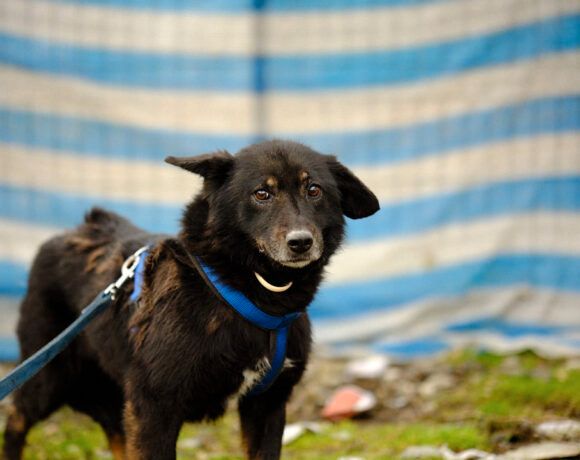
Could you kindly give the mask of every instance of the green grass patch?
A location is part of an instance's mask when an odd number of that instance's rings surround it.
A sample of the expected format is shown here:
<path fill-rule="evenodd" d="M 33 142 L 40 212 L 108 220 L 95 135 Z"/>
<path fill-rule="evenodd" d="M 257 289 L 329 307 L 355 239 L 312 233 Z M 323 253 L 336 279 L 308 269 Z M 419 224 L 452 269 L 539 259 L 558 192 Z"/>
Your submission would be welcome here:
<path fill-rule="evenodd" d="M 380 423 L 376 420 L 348 421 L 325 425 L 321 433 L 309 433 L 284 448 L 284 458 L 290 459 L 335 460 L 343 456 L 360 456 L 366 460 L 381 459 L 397 459 L 400 453 L 409 446 L 424 445 L 446 445 L 455 452 L 471 448 L 497 452 L 531 439 L 533 424 L 544 420 L 567 417 L 580 417 L 580 369 L 568 367 L 563 360 L 547 360 L 529 352 L 506 357 L 476 350 L 465 350 L 448 356 L 443 363 L 435 363 L 433 367 L 446 366 L 458 382 L 452 388 L 442 391 L 434 401 L 416 400 L 417 408 L 426 403 L 435 404 L 435 409 L 422 416 L 407 417 L 405 423 Z M 48 420 L 35 427 L 30 434 L 24 460 L 56 460 L 111 459 L 106 439 L 99 426 L 87 417 L 64 408 Z M 178 459 L 238 460 L 243 458 L 237 415 L 232 411 L 215 424 L 186 424 L 182 430 L 177 447 Z"/>
<path fill-rule="evenodd" d="M 425 423 L 397 424 L 380 424 L 369 422 L 364 423 L 347 421 L 333 425 L 329 425 L 320 433 L 306 435 L 284 449 L 286 458 L 299 459 L 335 459 L 344 455 L 362 456 L 366 459 L 379 459 L 398 458 L 398 454 L 410 445 L 448 445 L 451 449 L 460 450 L 475 447 L 483 449 L 488 447 L 487 435 L 476 426 L 472 424 L 447 424 Z"/>
<path fill-rule="evenodd" d="M 546 413 L 552 413 L 562 416 L 573 416 L 578 415 L 580 407 L 580 371 L 570 371 L 565 378 L 561 380 L 553 376 L 546 379 L 537 378 L 528 375 L 506 376 L 497 379 L 491 387 L 489 396 L 479 401 L 481 409 L 484 413 L 500 415 L 515 415 L 528 418 L 539 418 L 544 417 Z"/>
<path fill-rule="evenodd" d="M 478 363 L 482 368 L 482 372 L 466 372 L 463 381 L 451 391 L 441 395 L 437 403 L 441 410 L 440 414 L 443 420 L 455 420 L 459 418 L 478 419 L 485 421 L 496 418 L 523 419 L 530 421 L 541 420 L 552 417 L 579 417 L 580 411 L 580 370 L 564 370 L 562 361 L 549 361 L 529 352 L 510 357 L 509 366 L 505 358 L 488 353 L 476 354 L 468 351 L 454 358 L 459 366 L 469 363 Z"/>

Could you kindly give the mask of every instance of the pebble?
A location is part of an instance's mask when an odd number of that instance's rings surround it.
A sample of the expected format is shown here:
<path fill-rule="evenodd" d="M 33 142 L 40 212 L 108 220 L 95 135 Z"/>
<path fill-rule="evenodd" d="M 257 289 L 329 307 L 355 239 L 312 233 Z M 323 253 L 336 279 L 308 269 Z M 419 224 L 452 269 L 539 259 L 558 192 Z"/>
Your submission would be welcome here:
<path fill-rule="evenodd" d="M 580 455 L 580 443 L 567 443 L 545 442 L 543 443 L 532 444 L 513 450 L 509 451 L 499 456 L 495 457 L 496 460 L 544 460 L 565 459 L 578 458 Z"/>
<path fill-rule="evenodd" d="M 491 460 L 496 458 L 495 456 L 486 452 L 476 449 L 470 449 L 457 453 L 453 451 L 446 446 L 411 446 L 404 451 L 401 455 L 401 459 L 417 459 L 415 460 L 425 459 L 440 458 L 446 460 Z"/>
<path fill-rule="evenodd" d="M 199 438 L 195 437 L 193 438 L 185 438 L 179 441 L 177 447 L 181 449 L 191 450 L 194 449 L 198 449 L 201 445 L 202 444 Z"/>
<path fill-rule="evenodd" d="M 323 429 L 322 424 L 315 422 L 299 422 L 286 425 L 283 435 L 282 442 L 283 445 L 287 445 L 295 441 L 308 432 L 316 433 L 320 433 Z"/>
<path fill-rule="evenodd" d="M 452 388 L 455 384 L 455 380 L 450 374 L 446 374 L 436 373 L 427 378 L 424 382 L 421 383 L 418 390 L 419 394 L 425 398 L 430 398 L 436 395 L 442 391 Z"/>
<path fill-rule="evenodd" d="M 560 420 L 556 421 L 549 421 L 542 423 L 535 428 L 536 433 L 543 438 L 556 441 L 580 440 L 580 422 L 575 420 Z"/>
<path fill-rule="evenodd" d="M 389 364 L 389 361 L 387 357 L 383 355 L 373 355 L 366 358 L 354 360 L 348 363 L 345 369 L 346 376 L 351 379 L 363 379 L 374 380 L 382 378 Z"/>

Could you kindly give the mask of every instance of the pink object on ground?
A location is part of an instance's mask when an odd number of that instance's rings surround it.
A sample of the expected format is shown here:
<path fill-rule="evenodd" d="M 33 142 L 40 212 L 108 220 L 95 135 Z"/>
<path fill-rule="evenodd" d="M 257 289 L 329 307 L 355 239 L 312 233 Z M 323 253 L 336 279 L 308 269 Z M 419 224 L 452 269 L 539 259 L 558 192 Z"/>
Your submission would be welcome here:
<path fill-rule="evenodd" d="M 351 385 L 344 386 L 336 390 L 327 401 L 322 411 L 322 416 L 327 419 L 333 421 L 337 421 L 343 419 L 350 418 L 358 414 L 366 412 L 372 409 L 376 404 L 376 397 L 370 392 L 356 386 Z"/>

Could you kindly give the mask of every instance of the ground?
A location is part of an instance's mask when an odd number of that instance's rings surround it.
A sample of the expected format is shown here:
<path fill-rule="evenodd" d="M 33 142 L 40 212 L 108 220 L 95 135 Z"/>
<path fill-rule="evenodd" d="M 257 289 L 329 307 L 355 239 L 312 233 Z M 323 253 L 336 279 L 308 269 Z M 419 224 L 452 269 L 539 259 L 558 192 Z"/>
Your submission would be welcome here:
<path fill-rule="evenodd" d="M 377 396 L 378 404 L 371 412 L 360 418 L 333 423 L 322 421 L 319 433 L 308 433 L 284 447 L 284 459 L 338 459 L 342 457 L 356 457 L 364 459 L 397 459 L 407 447 L 421 445 L 446 446 L 455 451 L 474 448 L 497 453 L 537 441 L 534 427 L 542 421 L 580 418 L 580 359 L 545 359 L 531 352 L 525 352 L 504 356 L 471 350 L 463 350 L 435 358 L 407 363 L 391 363 L 379 379 L 359 380 L 354 383 L 373 392 Z M 110 459 L 104 436 L 91 420 L 65 408 L 31 431 L 25 459 Z M 320 421 L 320 412 L 325 401 L 333 390 L 350 380 L 345 375 L 346 360 L 318 356 L 314 361 L 304 381 L 296 391 L 288 412 L 289 423 L 299 421 Z M 217 424 L 185 425 L 178 444 L 178 459 L 241 459 L 237 421 L 233 410 Z M 6 403 L 0 406 L 0 423 L 4 425 Z"/>

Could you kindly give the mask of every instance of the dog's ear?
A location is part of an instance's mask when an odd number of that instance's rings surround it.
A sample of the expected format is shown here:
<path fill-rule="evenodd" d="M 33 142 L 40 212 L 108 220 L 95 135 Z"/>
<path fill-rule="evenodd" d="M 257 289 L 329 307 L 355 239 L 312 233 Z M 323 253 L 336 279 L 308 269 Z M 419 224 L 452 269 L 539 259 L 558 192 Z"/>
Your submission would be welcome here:
<path fill-rule="evenodd" d="M 191 157 L 176 157 L 170 156 L 165 158 L 165 162 L 179 167 L 199 175 L 203 177 L 206 181 L 210 181 L 217 185 L 223 184 L 232 168 L 234 163 L 234 157 L 226 151 L 216 151 L 218 152 Z"/>
<path fill-rule="evenodd" d="M 341 197 L 341 203 L 343 214 L 352 219 L 356 219 L 368 217 L 377 212 L 380 208 L 378 200 L 374 193 L 353 174 L 348 168 L 343 165 L 334 157 L 330 156 L 328 160 L 328 166 L 334 177 L 339 189 Z"/>

